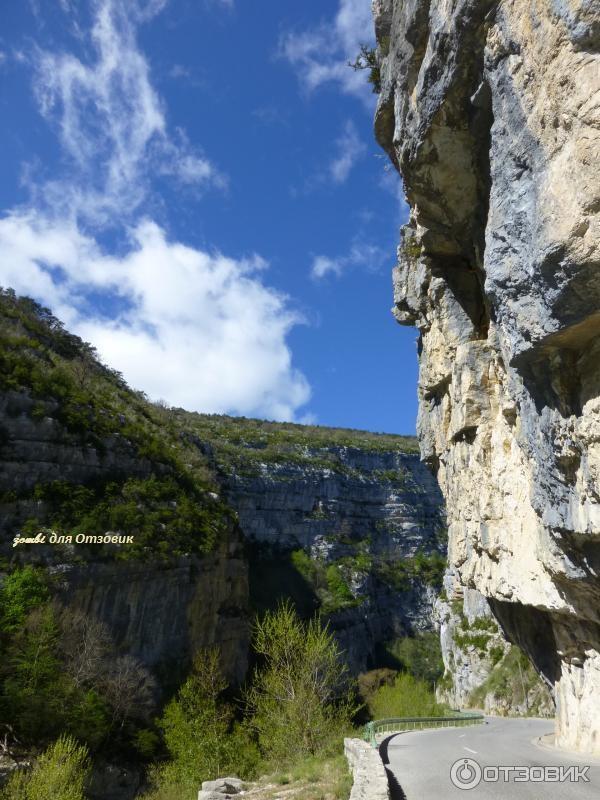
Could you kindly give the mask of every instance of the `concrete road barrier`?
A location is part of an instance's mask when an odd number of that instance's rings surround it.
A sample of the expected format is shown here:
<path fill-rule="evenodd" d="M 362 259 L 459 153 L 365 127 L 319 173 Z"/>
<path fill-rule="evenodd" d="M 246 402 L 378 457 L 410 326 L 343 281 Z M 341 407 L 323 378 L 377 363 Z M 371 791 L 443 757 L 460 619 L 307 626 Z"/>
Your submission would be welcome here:
<path fill-rule="evenodd" d="M 390 800 L 388 779 L 385 768 L 378 751 L 365 741 L 354 738 L 345 738 L 344 743 L 344 750 L 353 775 L 353 785 L 350 795 L 350 800 Z"/>

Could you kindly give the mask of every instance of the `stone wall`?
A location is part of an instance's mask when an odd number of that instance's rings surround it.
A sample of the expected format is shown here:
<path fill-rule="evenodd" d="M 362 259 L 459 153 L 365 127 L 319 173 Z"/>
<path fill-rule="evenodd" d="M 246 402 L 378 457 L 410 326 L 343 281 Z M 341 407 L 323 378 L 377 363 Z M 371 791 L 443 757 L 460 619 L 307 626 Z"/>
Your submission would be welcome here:
<path fill-rule="evenodd" d="M 353 775 L 353 784 L 349 800 L 389 800 L 390 795 L 386 771 L 377 748 L 374 748 L 366 742 L 360 739 L 345 738 L 344 743 L 344 750 Z"/>
<path fill-rule="evenodd" d="M 411 216 L 402 233 L 394 277 L 395 313 L 399 322 L 419 327 L 419 435 L 423 456 L 436 474 L 446 499 L 449 525 L 449 559 L 462 585 L 484 594 L 506 635 L 525 650 L 539 671 L 555 686 L 558 743 L 592 753 L 600 750 L 600 262 L 600 185 L 597 156 L 600 134 L 600 9 L 588 0 L 456 0 L 377 0 L 373 1 L 382 87 L 375 122 L 376 135 L 402 176 Z"/>

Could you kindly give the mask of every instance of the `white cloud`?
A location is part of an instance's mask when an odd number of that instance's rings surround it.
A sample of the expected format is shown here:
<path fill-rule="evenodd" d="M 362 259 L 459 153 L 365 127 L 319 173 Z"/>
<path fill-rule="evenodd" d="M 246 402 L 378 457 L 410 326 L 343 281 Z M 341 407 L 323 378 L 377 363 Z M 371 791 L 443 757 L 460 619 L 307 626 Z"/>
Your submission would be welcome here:
<path fill-rule="evenodd" d="M 319 279 L 331 273 L 339 276 L 342 273 L 344 266 L 341 259 L 332 259 L 325 256 L 319 255 L 314 257 L 311 273 L 312 277 Z"/>
<path fill-rule="evenodd" d="M 152 0 L 143 4 L 135 1 L 100 0 L 95 6 L 96 14 L 90 37 L 95 54 L 93 62 L 85 63 L 71 54 L 38 50 L 34 56 L 35 72 L 34 88 L 41 112 L 56 128 L 65 152 L 69 156 L 72 175 L 45 186 L 48 204 L 65 216 L 76 214 L 85 220 L 97 223 L 110 221 L 111 216 L 132 213 L 146 197 L 153 172 L 173 174 L 178 171 L 183 182 L 204 185 L 214 182 L 221 186 L 222 176 L 202 153 L 196 153 L 184 136 L 169 136 L 163 103 L 151 84 L 149 66 L 136 41 L 137 25 L 157 14 L 165 4 L 165 0 Z"/>
<path fill-rule="evenodd" d="M 352 245 L 349 252 L 345 255 L 332 258 L 322 255 L 314 256 L 311 268 L 311 277 L 318 280 L 330 275 L 340 277 L 348 268 L 361 266 L 370 270 L 377 270 L 387 257 L 387 252 L 379 246 L 357 239 Z"/>
<path fill-rule="evenodd" d="M 147 217 L 140 218 L 140 204 L 149 194 L 152 179 L 156 173 L 189 185 L 226 184 L 211 162 L 191 146 L 183 130 L 168 133 L 164 105 L 151 84 L 149 66 L 136 44 L 136 25 L 159 12 L 165 0 L 94 0 L 95 20 L 91 35 L 96 60 L 87 65 L 69 53 L 36 52 L 35 92 L 43 115 L 56 126 L 66 159 L 60 177 L 36 186 L 28 174 L 33 197 L 28 205 L 10 210 L 0 221 L 0 283 L 42 301 L 75 332 L 96 346 L 104 361 L 120 371 L 135 388 L 189 409 L 291 419 L 307 412 L 302 408 L 310 399 L 310 387 L 304 375 L 293 366 L 287 335 L 303 319 L 293 310 L 289 298 L 267 285 L 263 279 L 267 265 L 259 256 L 241 260 L 171 240 L 164 229 Z M 110 251 L 105 246 L 107 226 L 119 246 Z M 66 14 L 77 14 L 75 5 L 63 2 Z"/>
<path fill-rule="evenodd" d="M 345 124 L 344 129 L 341 135 L 336 141 L 336 145 L 338 154 L 329 165 L 329 172 L 330 176 L 335 183 L 340 184 L 344 183 L 348 178 L 351 171 L 356 163 L 366 151 L 366 147 L 360 138 L 355 126 L 352 121 L 348 120 Z"/>
<path fill-rule="evenodd" d="M 260 257 L 237 261 L 218 253 L 210 253 L 168 240 L 163 229 L 145 219 L 132 230 L 130 248 L 120 256 L 107 255 L 91 237 L 82 235 L 72 223 L 57 224 L 38 216 L 14 213 L 0 221 L 0 283 L 11 286 L 19 293 L 31 294 L 51 305 L 74 331 L 95 345 L 104 361 L 122 372 L 131 385 L 145 390 L 153 399 L 164 398 L 171 404 L 208 412 L 233 412 L 246 415 L 263 415 L 276 419 L 292 419 L 311 396 L 307 379 L 294 368 L 286 337 L 292 327 L 303 320 L 290 309 L 288 298 L 262 283 L 260 274 L 267 267 Z M 122 311 L 108 319 L 90 310 L 86 297 L 92 290 L 119 302 Z"/>
<path fill-rule="evenodd" d="M 173 79 L 184 78 L 188 79 L 192 77 L 192 73 L 190 69 L 180 64 L 175 64 L 168 70 L 168 76 Z"/>
<path fill-rule="evenodd" d="M 354 62 L 360 50 L 361 44 L 371 44 L 374 39 L 373 22 L 369 0 L 339 0 L 338 10 L 333 21 L 329 21 L 312 30 L 299 33 L 288 33 L 280 42 L 280 52 L 294 67 L 304 87 L 310 91 L 328 82 L 336 83 L 343 92 L 356 95 L 371 108 L 374 104 L 372 90 L 363 71 L 354 71 L 348 66 L 348 62 Z"/>

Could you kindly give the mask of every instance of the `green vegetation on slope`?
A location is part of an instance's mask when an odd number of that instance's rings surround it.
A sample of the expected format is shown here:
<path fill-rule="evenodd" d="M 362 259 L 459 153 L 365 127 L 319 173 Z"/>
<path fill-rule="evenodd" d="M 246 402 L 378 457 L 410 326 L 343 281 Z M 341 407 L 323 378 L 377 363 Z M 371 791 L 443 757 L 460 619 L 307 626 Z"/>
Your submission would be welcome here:
<path fill-rule="evenodd" d="M 496 621 L 491 617 L 477 617 L 470 623 L 464 614 L 461 609 L 460 614 L 460 621 L 453 635 L 455 641 L 459 648 L 465 650 L 469 647 L 474 647 L 480 657 L 484 657 L 489 654 L 493 663 L 496 663 L 498 650 L 492 647 L 493 653 L 488 653 L 488 647 L 489 643 L 494 636 L 498 634 L 498 626 Z"/>
<path fill-rule="evenodd" d="M 474 690 L 470 697 L 470 707 L 484 708 L 486 696 L 493 698 L 496 713 L 509 713 L 519 706 L 524 714 L 532 716 L 545 716 L 551 704 L 549 691 L 526 655 L 518 646 L 513 644 L 503 658 L 497 661 L 485 682 Z"/>
<path fill-rule="evenodd" d="M 448 711 L 447 707 L 437 702 L 434 694 L 429 683 L 406 672 L 402 672 L 397 674 L 392 684 L 386 683 L 379 687 L 367 701 L 368 709 L 372 719 L 379 719 L 395 717 L 444 716 Z"/>
<path fill-rule="evenodd" d="M 45 503 L 47 523 L 58 533 L 101 535 L 108 530 L 133 535 L 133 542 L 115 552 L 117 558 L 143 557 L 147 554 L 169 558 L 175 554 L 208 552 L 226 531 L 227 509 L 212 499 L 208 500 L 193 482 L 182 475 L 177 477 L 152 475 L 146 479 L 128 478 L 121 481 L 95 481 L 86 486 L 74 486 L 65 481 L 57 481 L 36 486 L 32 497 Z M 39 528 L 39 521 L 31 518 L 23 527 L 24 533 L 34 535 Z"/>
<path fill-rule="evenodd" d="M 419 453 L 417 438 L 355 430 L 289 423 L 280 423 L 220 415 L 195 414 L 174 408 L 170 413 L 182 430 L 211 445 L 218 465 L 227 472 L 233 469 L 243 473 L 256 472 L 260 463 L 279 464 L 293 464 L 342 472 L 348 469 L 339 459 L 338 448 L 354 448 L 377 452 L 390 452 Z"/>
<path fill-rule="evenodd" d="M 411 636 L 398 638 L 386 644 L 385 653 L 380 657 L 384 663 L 406 672 L 419 679 L 424 680 L 432 689 L 442 676 L 444 669 L 439 633 L 435 631 L 423 631 Z"/>
<path fill-rule="evenodd" d="M 220 674 L 218 651 L 209 649 L 199 655 L 187 680 L 165 710 L 159 722 L 164 737 L 165 759 L 153 769 L 151 776 L 154 787 L 145 800 L 193 799 L 201 781 L 232 773 L 246 779 L 265 772 L 288 771 L 287 776 L 280 776 L 282 784 L 294 779 L 310 779 L 307 770 L 320 781 L 323 766 L 339 752 L 343 735 L 348 732 L 354 707 L 345 687 L 345 672 L 338 647 L 329 631 L 316 620 L 305 623 L 300 620 L 289 604 L 283 604 L 274 612 L 268 612 L 255 626 L 253 645 L 259 661 L 241 702 L 242 717 L 235 720 L 233 707 L 222 697 L 226 686 Z"/>
<path fill-rule="evenodd" d="M 436 551 L 428 553 L 420 550 L 412 557 L 390 561 L 383 561 L 375 564 L 375 570 L 378 576 L 382 581 L 398 591 L 406 591 L 411 588 L 414 581 L 418 580 L 437 589 L 441 589 L 444 572 L 446 567 L 446 558 L 440 553 Z"/>
<path fill-rule="evenodd" d="M 364 596 L 354 595 L 350 587 L 352 578 L 360 568 L 349 559 L 343 559 L 327 564 L 321 559 L 312 558 L 305 550 L 299 549 L 291 553 L 291 562 L 295 569 L 300 573 L 319 599 L 321 611 L 325 614 L 333 613 L 342 609 L 359 605 L 366 599 Z"/>
<path fill-rule="evenodd" d="M 36 509 L 29 518 L 17 520 L 26 535 L 34 535 L 41 527 L 50 526 L 62 535 L 81 533 L 99 534 L 109 530 L 135 536 L 135 546 L 120 549 L 116 557 L 155 557 L 208 552 L 231 524 L 232 516 L 225 504 L 214 497 L 219 488 L 209 460 L 212 455 L 219 469 L 256 474 L 261 463 L 292 464 L 349 472 L 340 458 L 339 448 L 358 448 L 380 452 L 418 453 L 416 438 L 350 430 L 190 413 L 148 402 L 144 395 L 129 388 L 120 374 L 100 364 L 92 347 L 68 332 L 49 311 L 28 298 L 17 298 L 13 291 L 0 289 L 0 391 L 17 393 L 7 401 L 7 414 L 29 413 L 37 421 L 48 417 L 60 424 L 76 445 L 95 448 L 101 458 L 110 457 L 114 466 L 101 477 L 81 485 L 63 480 L 0 494 L 0 504 L 18 518 L 20 508 Z M 8 430 L 0 424 L 0 449 L 11 446 Z M 119 453 L 127 453 L 129 473 L 119 470 Z M 405 476 L 388 470 L 385 480 L 402 482 Z M 138 460 L 139 474 L 131 475 L 131 455 Z M 24 404 L 16 399 L 20 396 L 31 400 Z"/>
<path fill-rule="evenodd" d="M 159 407 L 149 403 L 143 394 L 130 390 L 120 375 L 100 364 L 92 347 L 65 331 L 60 322 L 35 302 L 0 289 L 0 390 L 16 392 L 35 401 L 24 405 L 8 397 L 7 414 L 20 414 L 25 407 L 34 419 L 49 417 L 64 426 L 65 437 L 71 436 L 74 445 L 94 447 L 103 461 L 110 445 L 113 466 L 105 470 L 104 476 L 81 485 L 62 480 L 38 484 L 31 489 L 5 493 L 0 501 L 17 510 L 21 504 L 37 510 L 20 524 L 26 536 L 34 534 L 42 527 L 50 525 L 61 534 L 101 534 L 109 530 L 134 536 L 134 545 L 119 549 L 119 557 L 172 557 L 188 553 L 206 554 L 232 525 L 233 513 L 216 497 L 217 483 L 198 447 L 190 443 Z M 121 454 L 137 459 L 139 475 L 127 474 L 118 467 Z M 7 430 L 3 429 L 2 446 L 10 446 Z"/>

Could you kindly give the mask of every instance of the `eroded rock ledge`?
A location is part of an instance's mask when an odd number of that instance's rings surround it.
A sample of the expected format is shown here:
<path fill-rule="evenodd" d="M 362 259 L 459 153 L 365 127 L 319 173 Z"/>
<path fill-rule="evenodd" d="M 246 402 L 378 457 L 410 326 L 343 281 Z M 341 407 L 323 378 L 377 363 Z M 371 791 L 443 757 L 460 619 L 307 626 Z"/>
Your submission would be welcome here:
<path fill-rule="evenodd" d="M 600 751 L 600 222 L 600 172 L 597 159 L 600 136 L 600 8 L 588 0 L 373 0 L 382 84 L 375 125 L 378 139 L 402 175 L 412 214 L 403 231 L 394 277 L 396 318 L 420 329 L 419 432 L 422 455 L 436 473 L 448 504 L 450 561 L 461 584 L 483 593 L 508 637 L 522 647 L 556 692 L 558 744 L 588 752 Z"/>

